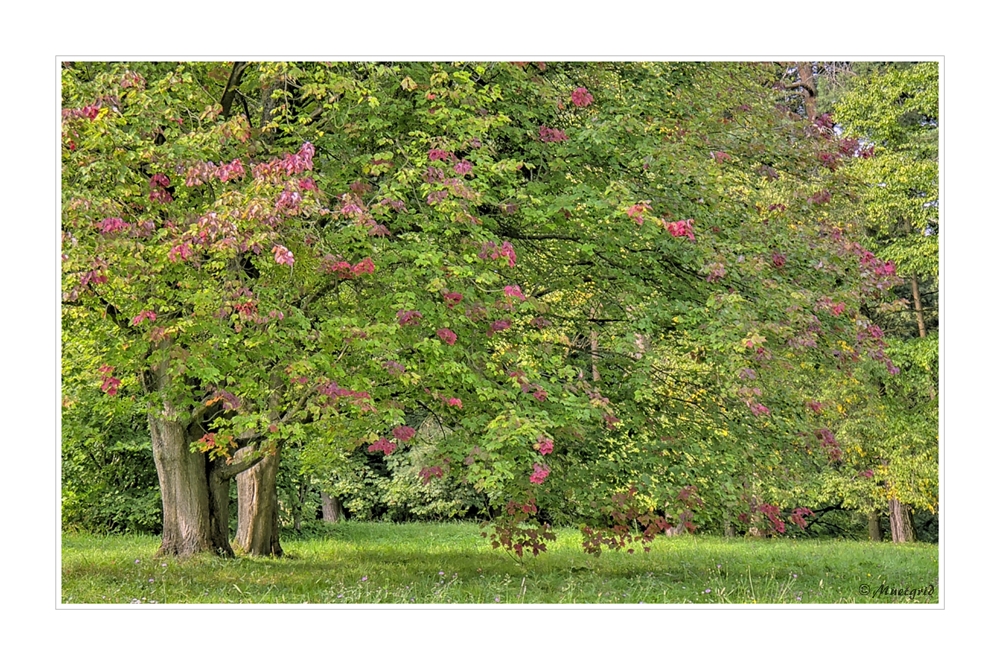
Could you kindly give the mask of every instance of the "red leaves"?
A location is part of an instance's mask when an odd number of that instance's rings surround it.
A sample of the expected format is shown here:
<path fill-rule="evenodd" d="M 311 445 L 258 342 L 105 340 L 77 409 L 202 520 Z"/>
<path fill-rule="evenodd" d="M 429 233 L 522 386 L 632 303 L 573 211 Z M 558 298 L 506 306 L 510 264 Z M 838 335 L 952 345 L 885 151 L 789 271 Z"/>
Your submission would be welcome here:
<path fill-rule="evenodd" d="M 535 463 L 533 467 L 534 470 L 529 479 L 532 484 L 542 484 L 548 476 L 551 470 L 547 466 Z"/>
<path fill-rule="evenodd" d="M 793 510 L 789 518 L 792 522 L 804 530 L 807 527 L 804 517 L 814 515 L 813 511 L 804 507 L 800 507 Z"/>
<path fill-rule="evenodd" d="M 336 274 L 340 279 L 352 279 L 360 276 L 364 274 L 373 274 L 375 270 L 375 264 L 369 256 L 352 266 L 350 262 L 328 254 L 322 258 L 320 268 L 323 272 Z"/>
<path fill-rule="evenodd" d="M 530 498 L 523 504 L 512 500 L 508 502 L 501 515 L 493 519 L 491 523 L 493 530 L 491 537 L 491 543 L 494 548 L 504 547 L 507 551 L 513 551 L 518 557 L 522 557 L 528 548 L 535 557 L 540 553 L 546 551 L 544 540 L 554 541 L 556 537 L 547 523 L 539 526 L 530 524 L 538 511 L 534 498 Z M 485 537 L 489 534 L 484 531 L 481 535 Z"/>
<path fill-rule="evenodd" d="M 478 255 L 480 259 L 491 259 L 495 260 L 499 258 L 506 258 L 510 268 L 515 267 L 516 261 L 516 254 L 510 242 L 504 241 L 498 250 L 496 243 L 489 241 L 483 244 Z"/>
<path fill-rule="evenodd" d="M 767 517 L 775 531 L 779 533 L 784 533 L 786 529 L 785 523 L 780 516 L 780 509 L 777 505 L 765 504 L 758 506 L 757 510 L 762 513 Z"/>
<path fill-rule="evenodd" d="M 292 252 L 282 245 L 275 245 L 272 249 L 276 263 L 293 266 L 294 262 L 294 257 Z"/>
<path fill-rule="evenodd" d="M 449 345 L 454 345 L 457 340 L 457 336 L 454 332 L 446 328 L 437 330 L 437 334 L 440 339 L 444 342 Z"/>
<path fill-rule="evenodd" d="M 695 239 L 693 228 L 694 219 L 687 219 L 673 222 L 666 224 L 665 228 L 672 236 L 677 237 L 686 236 L 693 242 Z"/>
<path fill-rule="evenodd" d="M 370 452 L 381 452 L 387 456 L 391 455 L 397 448 L 397 444 L 391 442 L 384 437 L 379 439 L 373 444 L 369 446 L 367 450 Z"/>
<path fill-rule="evenodd" d="M 451 309 L 453 308 L 463 300 L 463 295 L 459 293 L 453 292 L 445 293 L 443 297 L 447 308 Z"/>
<path fill-rule="evenodd" d="M 98 230 L 101 234 L 106 235 L 122 232 L 130 228 L 129 224 L 125 222 L 120 218 L 116 217 L 110 218 L 110 217 L 102 220 L 96 224 Z"/>
<path fill-rule="evenodd" d="M 568 138 L 566 134 L 562 130 L 550 128 L 543 125 L 539 127 L 539 139 L 543 142 L 559 142 L 566 141 Z"/>
<path fill-rule="evenodd" d="M 405 425 L 396 427 L 392 431 L 393 436 L 398 440 L 402 442 L 408 441 L 414 437 L 416 433 L 414 428 Z"/>
<path fill-rule="evenodd" d="M 571 100 L 574 105 L 578 107 L 585 107 L 593 103 L 594 99 L 593 97 L 585 87 L 577 87 L 571 95 Z"/>
<path fill-rule="evenodd" d="M 115 369 L 113 366 L 103 365 L 99 369 L 99 373 L 103 378 L 101 390 L 110 396 L 115 396 L 122 381 L 112 375 Z"/>
<path fill-rule="evenodd" d="M 630 487 L 627 491 L 617 493 L 611 497 L 611 505 L 603 510 L 612 526 L 608 527 L 595 527 L 585 526 L 580 529 L 584 537 L 582 547 L 588 553 L 599 557 L 603 546 L 613 550 L 627 549 L 628 553 L 634 553 L 633 545 L 641 544 L 645 551 L 650 551 L 648 545 L 658 535 L 668 533 L 672 527 L 667 519 L 644 506 L 637 496 L 638 492 L 635 487 Z M 679 519 L 692 518 L 691 511 L 685 511 Z M 694 525 L 688 520 L 684 526 L 690 531 L 694 531 Z M 686 489 L 690 494 L 695 491 L 694 486 Z M 633 530 L 636 525 L 641 529 L 638 534 Z"/>
<path fill-rule="evenodd" d="M 830 202 L 832 198 L 832 196 L 830 192 L 826 190 L 822 190 L 815 193 L 807 198 L 807 202 L 811 204 L 822 204 Z"/>
<path fill-rule="evenodd" d="M 275 182 L 284 175 L 295 175 L 313 169 L 313 157 L 315 153 L 315 148 L 311 143 L 305 142 L 296 154 L 287 154 L 282 158 L 254 165 L 251 170 L 255 179 L 263 181 Z"/>
<path fill-rule="evenodd" d="M 170 185 L 170 180 L 165 174 L 157 173 L 150 178 L 149 184 L 150 190 L 149 199 L 154 202 L 169 203 L 173 201 L 173 197 L 167 189 Z"/>
<path fill-rule="evenodd" d="M 491 336 L 496 333 L 510 328 L 512 323 L 508 320 L 504 319 L 505 320 L 498 320 L 491 323 L 486 335 Z"/>
<path fill-rule="evenodd" d="M 398 321 L 401 326 L 414 326 L 418 325 L 423 316 L 419 311 L 413 310 L 401 310 L 397 312 L 397 317 Z"/>
<path fill-rule="evenodd" d="M 428 151 L 428 161 L 452 161 L 456 158 L 453 153 L 447 151 L 436 149 L 432 149 Z"/>
<path fill-rule="evenodd" d="M 135 326 L 139 324 L 143 321 L 148 319 L 151 322 L 155 322 L 156 318 L 155 312 L 148 310 L 143 310 L 136 316 L 131 320 L 131 325 Z"/>
<path fill-rule="evenodd" d="M 553 440 L 548 438 L 540 437 L 538 441 L 535 446 L 539 453 L 544 456 L 549 454 L 553 452 L 554 446 Z"/>
<path fill-rule="evenodd" d="M 424 467 L 418 472 L 420 477 L 421 477 L 424 485 L 429 484 L 432 478 L 440 478 L 444 476 L 441 466 L 433 466 L 431 467 Z"/>
<path fill-rule="evenodd" d="M 829 429 L 823 428 L 815 431 L 814 434 L 821 442 L 821 447 L 827 454 L 831 462 L 837 462 L 842 461 L 843 453 L 833 434 Z"/>
<path fill-rule="evenodd" d="M 405 366 L 397 362 L 393 361 L 386 361 L 383 365 L 390 375 L 397 376 L 402 374 L 406 372 Z"/>
<path fill-rule="evenodd" d="M 509 285 L 504 287 L 504 292 L 505 296 L 512 299 L 516 299 L 522 301 L 526 300 L 526 299 L 518 285 Z"/>
<path fill-rule="evenodd" d="M 363 274 L 373 274 L 375 270 L 375 266 L 373 260 L 369 257 L 367 257 L 353 266 L 351 270 L 353 276 L 359 276 Z"/>
<path fill-rule="evenodd" d="M 645 200 L 629 207 L 626 211 L 626 215 L 638 225 L 641 226 L 644 222 L 643 213 L 653 210 L 652 209 Z"/>

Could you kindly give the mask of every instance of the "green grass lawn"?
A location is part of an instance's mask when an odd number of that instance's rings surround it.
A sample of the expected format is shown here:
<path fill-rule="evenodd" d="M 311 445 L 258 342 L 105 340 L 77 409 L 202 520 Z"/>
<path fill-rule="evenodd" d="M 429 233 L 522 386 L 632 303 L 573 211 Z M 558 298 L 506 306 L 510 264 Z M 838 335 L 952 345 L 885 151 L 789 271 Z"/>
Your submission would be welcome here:
<path fill-rule="evenodd" d="M 158 537 L 63 534 L 61 599 L 63 603 L 150 603 L 487 604 L 577 603 L 582 604 L 723 604 L 938 603 L 938 547 L 930 544 L 901 545 L 833 540 L 753 540 L 700 536 L 657 539 L 649 553 L 604 552 L 598 559 L 581 552 L 579 532 L 561 529 L 549 552 L 522 561 L 490 547 L 477 525 L 465 523 L 394 524 L 349 522 L 330 527 L 322 536 L 283 539 L 286 557 L 220 559 L 202 556 L 184 560 L 154 558 Z M 888 590 L 928 589 L 927 595 L 889 595 Z"/>

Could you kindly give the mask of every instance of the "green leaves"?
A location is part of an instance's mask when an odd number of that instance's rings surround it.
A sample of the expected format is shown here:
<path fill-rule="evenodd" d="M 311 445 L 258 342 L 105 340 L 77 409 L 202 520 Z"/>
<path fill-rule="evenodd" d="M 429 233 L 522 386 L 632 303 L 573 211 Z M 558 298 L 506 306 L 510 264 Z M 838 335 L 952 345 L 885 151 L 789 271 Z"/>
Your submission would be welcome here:
<path fill-rule="evenodd" d="M 499 508 L 513 502 L 559 511 L 560 497 L 578 492 L 601 504 L 635 483 L 643 501 L 662 508 L 681 486 L 695 485 L 718 505 L 732 506 L 761 485 L 794 486 L 815 465 L 795 435 L 817 371 L 834 373 L 868 350 L 856 338 L 864 279 L 848 179 L 819 163 L 831 140 L 776 111 L 770 69 L 747 64 L 559 63 L 538 71 L 487 63 L 258 63 L 249 66 L 239 91 L 247 106 L 224 120 L 210 91 L 219 89 L 215 64 L 130 65 L 147 85 L 121 91 L 125 65 L 107 65 L 106 76 L 64 72 L 66 118 L 63 180 L 66 293 L 86 312 L 85 324 L 114 340 L 102 360 L 136 377 L 160 370 L 161 383 L 144 381 L 149 409 L 171 404 L 211 434 L 297 443 L 314 471 L 343 466 L 347 454 L 401 426 L 432 422 L 443 435 L 398 442 L 411 481 L 472 483 Z M 533 447 L 541 437 L 555 441 L 544 484 L 530 481 L 541 456 Z M 224 388 L 240 400 L 239 408 L 209 414 L 202 408 L 209 396 Z M 928 245 L 896 245 L 901 265 L 922 265 L 932 255 Z M 140 326 L 111 327 L 108 307 L 129 319 L 147 310 L 158 318 Z M 883 201 L 886 219 L 907 202 Z M 596 520 L 603 512 L 580 508 Z"/>

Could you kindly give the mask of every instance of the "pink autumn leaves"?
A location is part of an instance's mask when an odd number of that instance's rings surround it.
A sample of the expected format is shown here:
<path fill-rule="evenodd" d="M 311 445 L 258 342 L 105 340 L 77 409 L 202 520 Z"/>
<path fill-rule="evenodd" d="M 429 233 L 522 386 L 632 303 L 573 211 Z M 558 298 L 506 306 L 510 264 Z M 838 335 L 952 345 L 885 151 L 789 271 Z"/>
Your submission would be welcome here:
<path fill-rule="evenodd" d="M 321 261 L 321 270 L 326 273 L 334 274 L 341 279 L 353 279 L 365 274 L 373 274 L 375 270 L 375 265 L 372 259 L 368 257 L 353 265 L 349 262 L 341 258 L 327 254 Z"/>
<path fill-rule="evenodd" d="M 625 214 L 638 226 L 642 226 L 648 217 L 652 221 L 657 224 L 662 226 L 674 237 L 687 237 L 690 241 L 695 241 L 694 228 L 693 230 L 694 219 L 687 219 L 666 223 L 658 217 L 649 216 L 646 214 L 652 211 L 649 201 L 641 201 L 626 209 Z"/>
<path fill-rule="evenodd" d="M 99 368 L 99 372 L 102 377 L 102 381 L 101 390 L 112 397 L 116 395 L 121 384 L 121 380 L 113 376 L 115 368 L 113 366 L 103 365 Z"/>
<path fill-rule="evenodd" d="M 534 463 L 532 473 L 529 478 L 530 483 L 539 485 L 543 483 L 549 475 L 551 470 L 546 464 Z M 551 454 L 554 449 L 553 439 L 540 435 L 533 448 L 543 456 Z"/>
<path fill-rule="evenodd" d="M 384 437 L 379 439 L 368 447 L 368 452 L 382 452 L 386 455 L 390 455 L 395 451 L 398 446 Z M 403 425 L 395 427 L 392 431 L 392 435 L 398 442 L 406 442 L 413 438 L 416 434 L 416 429 Z"/>
<path fill-rule="evenodd" d="M 545 125 L 540 125 L 538 132 L 538 140 L 545 143 L 555 143 L 567 141 L 568 137 L 563 130 L 549 127 Z M 571 93 L 570 100 L 573 105 L 579 108 L 587 107 L 595 101 L 590 92 L 584 87 L 578 87 Z M 563 108 L 562 102 L 558 107 Z"/>

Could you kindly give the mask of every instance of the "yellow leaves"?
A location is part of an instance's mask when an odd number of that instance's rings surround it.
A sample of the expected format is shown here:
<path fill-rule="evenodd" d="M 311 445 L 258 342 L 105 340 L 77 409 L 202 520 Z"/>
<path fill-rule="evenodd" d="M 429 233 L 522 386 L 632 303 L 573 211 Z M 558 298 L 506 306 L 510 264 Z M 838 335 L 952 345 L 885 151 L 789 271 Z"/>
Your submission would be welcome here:
<path fill-rule="evenodd" d="M 416 89 L 418 85 L 411 77 L 407 76 L 401 81 L 401 86 L 404 90 L 408 91 L 412 91 Z"/>

